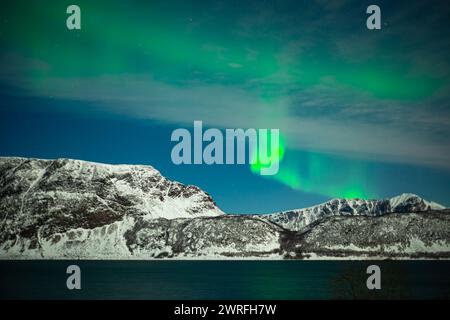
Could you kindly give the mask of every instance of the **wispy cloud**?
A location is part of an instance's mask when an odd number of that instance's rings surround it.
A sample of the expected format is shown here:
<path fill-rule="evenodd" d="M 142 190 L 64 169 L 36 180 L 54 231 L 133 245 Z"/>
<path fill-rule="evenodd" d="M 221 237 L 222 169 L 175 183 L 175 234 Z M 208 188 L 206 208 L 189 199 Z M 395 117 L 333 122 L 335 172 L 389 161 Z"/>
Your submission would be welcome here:
<path fill-rule="evenodd" d="M 53 97 L 61 100 L 61 108 L 65 108 L 64 100 L 76 100 L 90 102 L 102 111 L 130 115 L 135 117 L 163 121 L 184 126 L 192 126 L 192 121 L 202 119 L 207 126 L 234 127 L 280 128 L 286 139 L 289 148 L 332 153 L 346 156 L 442 167 L 450 169 L 450 149 L 445 137 L 450 134 L 448 109 L 444 108 L 437 117 L 433 112 L 434 105 L 448 98 L 445 90 L 428 100 L 418 103 L 401 103 L 397 101 L 377 100 L 367 94 L 356 92 L 350 88 L 339 87 L 332 81 L 326 80 L 321 84 L 272 101 L 264 101 L 256 91 L 245 90 L 238 86 L 206 85 L 176 86 L 157 81 L 147 76 L 125 75 L 108 75 L 78 78 L 62 77 L 45 77 L 38 80 L 20 75 L 25 70 L 21 67 L 7 72 L 8 79 L 1 79 L 15 85 L 31 96 Z M 9 55 L 2 60 L 1 66 L 14 65 L 20 59 L 22 66 L 26 65 L 27 72 L 33 70 L 43 72 L 49 68 L 45 63 Z"/>

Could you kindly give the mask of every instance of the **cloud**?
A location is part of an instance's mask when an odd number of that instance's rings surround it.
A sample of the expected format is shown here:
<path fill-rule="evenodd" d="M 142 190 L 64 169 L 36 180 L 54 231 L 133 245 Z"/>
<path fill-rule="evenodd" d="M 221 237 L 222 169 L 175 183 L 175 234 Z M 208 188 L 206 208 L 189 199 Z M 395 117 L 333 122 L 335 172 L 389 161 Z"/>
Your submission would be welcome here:
<path fill-rule="evenodd" d="M 288 148 L 325 152 L 351 157 L 419 164 L 450 169 L 450 149 L 446 137 L 450 134 L 448 109 L 446 105 L 437 116 L 433 111 L 436 103 L 448 101 L 448 90 L 441 91 L 427 101 L 407 104 L 396 101 L 374 99 L 370 95 L 354 91 L 345 87 L 338 87 L 331 79 L 325 79 L 321 84 L 269 101 L 262 99 L 257 91 L 243 89 L 239 86 L 201 84 L 178 86 L 157 81 L 148 76 L 126 75 L 107 75 L 78 78 L 48 76 L 36 79 L 23 76 L 24 70 L 19 68 L 15 70 L 2 71 L 0 81 L 14 85 L 30 96 L 49 97 L 65 100 L 86 101 L 105 112 L 130 115 L 134 117 L 162 121 L 182 126 L 191 126 L 194 120 L 203 120 L 205 125 L 226 128 L 279 128 L 286 139 Z M 16 65 L 18 59 L 25 65 L 27 74 L 32 70 L 46 72 L 49 67 L 43 62 L 7 55 L 0 62 L 1 66 Z M 64 102 L 60 108 L 65 108 Z"/>

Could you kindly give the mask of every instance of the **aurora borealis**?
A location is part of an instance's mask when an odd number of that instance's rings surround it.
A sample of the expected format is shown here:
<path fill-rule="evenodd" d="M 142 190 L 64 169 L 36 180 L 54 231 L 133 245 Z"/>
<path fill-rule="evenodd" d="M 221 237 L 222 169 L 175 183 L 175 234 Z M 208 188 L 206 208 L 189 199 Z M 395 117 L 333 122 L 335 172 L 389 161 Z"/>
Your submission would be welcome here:
<path fill-rule="evenodd" d="M 367 30 L 365 10 L 373 2 L 344 0 L 278 1 L 20 1 L 2 4 L 0 15 L 0 64 L 1 126 L 0 156 L 71 157 L 114 163 L 122 162 L 151 164 L 174 180 L 198 185 L 213 195 L 224 209 L 245 212 L 303 206 L 334 197 L 385 197 L 404 192 L 413 192 L 450 206 L 450 121 L 450 7 L 446 1 L 376 1 L 382 12 L 382 30 Z M 170 163 L 170 129 L 191 126 L 194 120 L 201 120 L 207 127 L 228 128 L 278 128 L 282 137 L 278 175 L 262 177 L 253 173 L 259 169 L 259 164 L 231 167 L 176 167 Z M 82 30 L 66 29 L 66 7 L 76 3 L 82 12 Z M 96 145 L 82 145 L 87 139 Z M 42 123 L 32 123 L 32 119 L 41 119 Z"/>

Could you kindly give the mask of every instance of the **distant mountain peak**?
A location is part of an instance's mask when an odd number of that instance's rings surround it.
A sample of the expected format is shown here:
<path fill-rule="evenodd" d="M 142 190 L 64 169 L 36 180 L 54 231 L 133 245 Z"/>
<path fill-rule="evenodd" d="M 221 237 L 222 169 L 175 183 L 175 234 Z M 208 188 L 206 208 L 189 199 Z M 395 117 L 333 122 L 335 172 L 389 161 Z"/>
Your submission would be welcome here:
<path fill-rule="evenodd" d="M 399 209 L 412 204 L 422 204 L 426 210 L 442 210 L 446 208 L 442 205 L 431 201 L 428 201 L 415 194 L 411 193 L 404 193 L 397 196 L 393 197 L 389 199 L 390 203 L 391 206 L 394 211 L 394 212 L 398 212 L 395 210 L 402 210 L 404 209 Z"/>
<path fill-rule="evenodd" d="M 428 201 L 412 193 L 405 193 L 391 198 L 379 200 L 373 199 L 368 200 L 355 198 L 349 199 L 336 198 L 321 204 L 307 208 L 291 210 L 265 215 L 264 218 L 287 229 L 297 231 L 326 217 L 340 215 L 344 216 L 353 215 L 379 216 L 389 213 L 406 213 L 419 212 L 431 210 L 441 210 L 446 208 L 438 203 Z"/>

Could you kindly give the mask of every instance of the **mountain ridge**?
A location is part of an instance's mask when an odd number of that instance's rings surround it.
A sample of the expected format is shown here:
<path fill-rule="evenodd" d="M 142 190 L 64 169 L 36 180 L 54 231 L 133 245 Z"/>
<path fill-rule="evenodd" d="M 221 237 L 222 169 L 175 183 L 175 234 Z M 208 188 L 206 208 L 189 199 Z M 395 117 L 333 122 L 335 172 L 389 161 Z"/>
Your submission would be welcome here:
<path fill-rule="evenodd" d="M 389 213 L 399 213 L 418 212 L 432 210 L 444 210 L 445 207 L 437 203 L 428 201 L 415 194 L 409 193 L 403 193 L 403 194 L 389 198 L 379 200 L 375 199 L 360 199 L 356 198 L 352 199 L 335 198 L 320 204 L 305 208 L 283 211 L 270 214 L 265 214 L 260 216 L 277 224 L 287 229 L 298 231 L 303 228 L 316 221 L 330 216 L 341 215 L 349 216 L 354 215 L 379 216 Z"/>
<path fill-rule="evenodd" d="M 443 206 L 423 199 L 416 195 L 404 194 L 384 200 L 334 199 L 315 206 L 270 214 L 250 215 L 238 215 L 226 214 L 217 206 L 209 194 L 194 186 L 188 186 L 167 179 L 151 166 L 135 165 L 112 165 L 79 160 L 65 159 L 47 160 L 12 157 L 0 157 L 0 259 L 21 258 L 169 258 L 305 258 L 307 250 L 315 250 L 308 257 L 314 257 L 320 253 L 329 258 L 334 254 L 342 258 L 342 247 L 354 248 L 363 245 L 363 250 L 350 250 L 347 256 L 361 256 L 374 254 L 371 240 L 354 237 L 354 243 L 348 243 L 337 234 L 326 243 L 332 250 L 314 244 L 324 242 L 326 232 L 321 231 L 321 238 L 308 238 L 307 234 L 314 234 L 326 224 L 330 230 L 338 230 L 342 224 L 349 224 L 356 235 L 363 231 L 368 234 L 376 225 L 364 230 L 376 221 L 364 218 L 386 217 L 378 221 L 387 228 L 399 231 L 396 237 L 386 237 L 392 247 L 399 245 L 409 248 L 407 243 L 425 243 L 417 253 L 410 249 L 409 257 L 431 257 L 434 253 L 429 250 L 439 250 L 435 255 L 444 259 L 450 251 L 450 226 L 448 211 Z M 398 221 L 410 221 L 411 225 L 425 225 L 410 234 Z M 389 257 L 397 255 L 403 257 L 400 252 L 390 252 L 377 250 Z M 439 216 L 444 229 L 436 222 Z M 396 220 L 397 226 L 391 224 Z M 293 246 L 287 244 L 295 242 Z"/>

